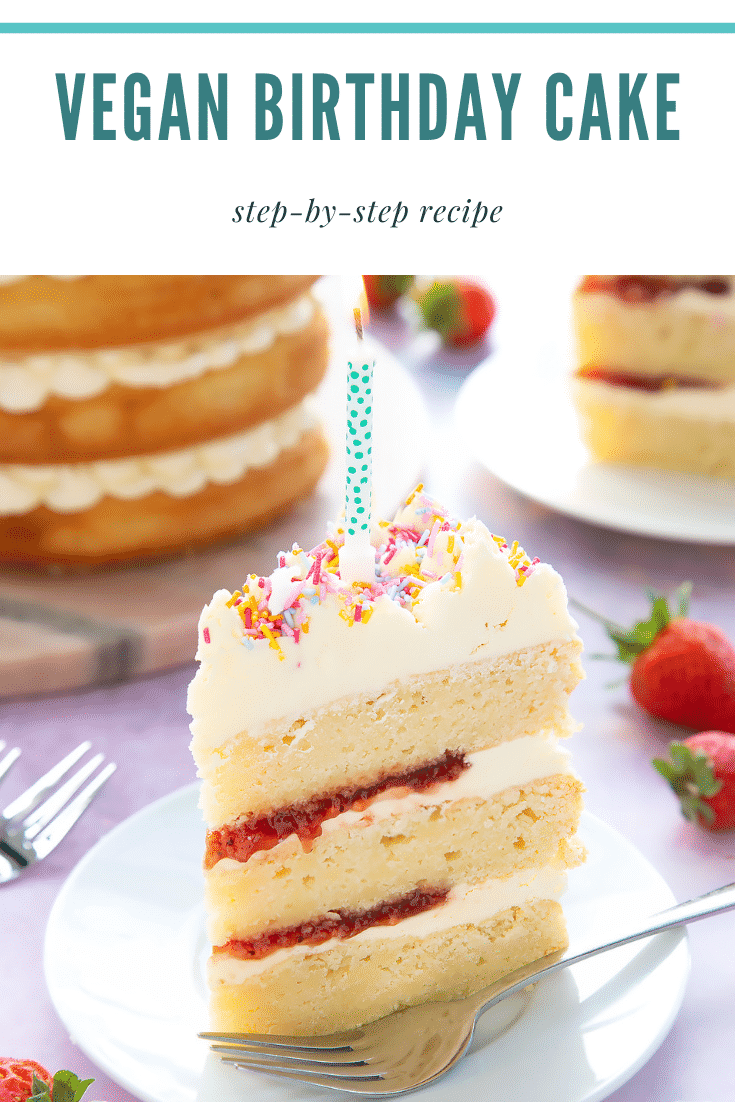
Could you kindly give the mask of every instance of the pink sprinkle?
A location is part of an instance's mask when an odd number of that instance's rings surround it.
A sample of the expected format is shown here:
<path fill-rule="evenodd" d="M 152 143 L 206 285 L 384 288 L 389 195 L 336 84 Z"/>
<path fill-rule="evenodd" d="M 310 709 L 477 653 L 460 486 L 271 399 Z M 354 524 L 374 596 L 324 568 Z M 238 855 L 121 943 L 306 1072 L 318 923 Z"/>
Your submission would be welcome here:
<path fill-rule="evenodd" d="M 396 553 L 398 549 L 395 543 L 387 554 L 383 559 L 383 564 L 386 565 L 390 562 Z"/>
<path fill-rule="evenodd" d="M 210 635 L 208 627 L 204 627 L 203 632 L 204 643 L 208 644 L 211 642 Z"/>
<path fill-rule="evenodd" d="M 315 585 L 319 584 L 321 576 L 321 567 L 323 554 L 320 550 L 315 556 L 314 565 L 314 572 L 313 577 Z"/>
<path fill-rule="evenodd" d="M 534 566 L 540 564 L 540 558 L 536 557 L 532 560 L 531 565 Z"/>
<path fill-rule="evenodd" d="M 314 572 L 314 569 L 316 564 L 315 560 L 313 560 L 309 570 L 306 576 L 305 577 L 305 582 L 306 580 L 307 582 Z"/>
<path fill-rule="evenodd" d="M 430 558 L 433 554 L 433 550 L 436 537 L 440 529 L 440 521 L 437 519 L 432 527 L 432 529 L 427 544 L 427 551 Z"/>
<path fill-rule="evenodd" d="M 355 608 L 354 613 L 354 622 L 361 622 L 362 612 L 362 606 L 358 604 Z"/>
<path fill-rule="evenodd" d="M 234 602 L 234 606 L 232 607 L 237 607 L 242 603 L 242 599 L 240 598 L 239 598 Z"/>
<path fill-rule="evenodd" d="M 285 554 L 281 554 L 280 556 L 279 554 L 279 566 L 280 568 L 284 568 L 286 564 L 285 559 Z"/>
<path fill-rule="evenodd" d="M 300 635 L 300 629 L 295 629 L 294 634 L 294 642 L 298 644 L 299 643 Z"/>
<path fill-rule="evenodd" d="M 319 599 L 321 603 L 326 599 L 327 588 L 324 582 L 321 582 L 319 589 Z"/>
<path fill-rule="evenodd" d="M 261 589 L 265 587 L 265 579 L 261 576 L 258 580 L 258 585 Z"/>
<path fill-rule="evenodd" d="M 246 607 L 244 615 L 245 619 L 245 625 L 247 629 L 252 629 L 252 610 L 249 606 Z"/>
<path fill-rule="evenodd" d="M 264 579 L 264 593 L 267 600 L 270 596 L 272 591 L 272 583 L 270 578 L 266 578 L 268 579 Z"/>

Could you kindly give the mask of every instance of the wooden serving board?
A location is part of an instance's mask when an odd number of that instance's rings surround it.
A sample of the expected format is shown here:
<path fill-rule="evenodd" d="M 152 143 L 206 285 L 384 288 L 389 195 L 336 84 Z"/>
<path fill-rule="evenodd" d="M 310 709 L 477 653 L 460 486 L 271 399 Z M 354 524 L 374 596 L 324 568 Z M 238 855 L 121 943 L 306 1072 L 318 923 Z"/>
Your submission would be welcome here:
<path fill-rule="evenodd" d="M 319 398 L 332 448 L 332 460 L 316 491 L 272 525 L 239 541 L 180 558 L 151 564 L 116 568 L 79 575 L 42 573 L 25 569 L 0 570 L 0 696 L 24 695 L 87 687 L 132 678 L 194 660 L 199 612 L 217 588 L 239 589 L 247 572 L 271 573 L 277 552 L 289 548 L 295 540 L 308 549 L 323 539 L 327 520 L 336 518 L 344 506 L 344 386 L 346 364 L 334 362 L 321 389 Z M 376 347 L 374 450 L 374 497 L 378 514 L 389 515 L 420 477 L 430 436 L 425 405 L 411 377 L 386 350 Z"/>

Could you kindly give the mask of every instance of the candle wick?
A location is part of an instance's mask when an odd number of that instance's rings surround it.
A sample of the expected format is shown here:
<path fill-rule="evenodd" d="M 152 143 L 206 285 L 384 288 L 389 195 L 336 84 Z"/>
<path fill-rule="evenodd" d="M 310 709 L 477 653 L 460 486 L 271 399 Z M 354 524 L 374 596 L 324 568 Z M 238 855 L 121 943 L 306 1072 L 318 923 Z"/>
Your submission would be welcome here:
<path fill-rule="evenodd" d="M 363 338 L 363 329 L 361 311 L 359 307 L 355 307 L 353 312 L 357 336 L 361 341 Z"/>

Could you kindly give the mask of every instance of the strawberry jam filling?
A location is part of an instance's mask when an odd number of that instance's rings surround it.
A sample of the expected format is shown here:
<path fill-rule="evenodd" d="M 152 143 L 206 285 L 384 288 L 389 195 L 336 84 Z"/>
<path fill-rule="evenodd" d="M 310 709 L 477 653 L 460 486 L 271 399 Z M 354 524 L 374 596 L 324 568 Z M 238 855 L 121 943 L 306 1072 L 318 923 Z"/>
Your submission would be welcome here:
<path fill-rule="evenodd" d="M 371 927 L 378 926 L 395 925 L 407 918 L 442 904 L 446 901 L 449 891 L 448 887 L 417 888 L 403 896 L 362 911 L 334 910 L 320 917 L 294 926 L 263 934 L 251 940 L 231 939 L 221 946 L 213 946 L 213 954 L 224 953 L 241 960 L 251 960 L 260 959 L 281 948 L 288 948 L 298 945 L 319 945 L 333 938 L 347 939 Z"/>
<path fill-rule="evenodd" d="M 719 389 L 725 385 L 714 381 L 670 374 L 655 376 L 644 376 L 627 372 L 595 367 L 587 367 L 579 370 L 576 376 L 587 380 L 604 382 L 609 385 L 634 389 L 653 393 L 680 387 L 685 387 L 703 389 Z"/>
<path fill-rule="evenodd" d="M 278 809 L 266 815 L 208 832 L 204 865 L 209 870 L 220 860 L 228 857 L 244 863 L 257 851 L 271 849 L 289 835 L 296 834 L 307 852 L 320 833 L 323 822 L 349 810 L 363 811 L 372 799 L 392 788 L 406 788 L 413 791 L 424 791 L 440 783 L 454 781 L 467 766 L 463 752 L 446 751 L 440 758 L 409 771 L 388 774 L 369 785 L 346 787 L 324 796 L 314 797 L 302 802 Z"/>
<path fill-rule="evenodd" d="M 612 276 L 587 275 L 578 289 L 585 293 L 602 292 L 613 295 L 626 303 L 647 303 L 670 296 L 686 288 L 698 290 L 717 296 L 730 293 L 730 281 L 723 277 L 711 277 L 701 278 L 693 277 L 679 278 L 667 276 L 634 275 Z"/>

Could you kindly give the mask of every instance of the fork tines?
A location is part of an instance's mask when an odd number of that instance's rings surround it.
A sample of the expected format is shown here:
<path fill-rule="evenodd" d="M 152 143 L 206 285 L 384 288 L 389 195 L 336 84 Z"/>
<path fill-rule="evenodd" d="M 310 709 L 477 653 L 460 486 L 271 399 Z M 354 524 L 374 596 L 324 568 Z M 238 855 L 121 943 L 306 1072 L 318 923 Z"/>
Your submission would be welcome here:
<path fill-rule="evenodd" d="M 199 1033 L 200 1038 L 210 1041 L 212 1050 L 224 1062 L 240 1069 L 265 1071 L 271 1074 L 311 1084 L 344 1090 L 351 1093 L 382 1094 L 387 1093 L 377 1085 L 385 1083 L 390 1069 L 381 1065 L 370 1051 L 360 1051 L 364 1034 L 358 1029 L 348 1033 L 303 1038 L 262 1035 Z"/>
<path fill-rule="evenodd" d="M 0 851 L 13 865 L 16 873 L 50 853 L 80 817 L 98 791 L 116 769 L 115 763 L 108 763 L 82 790 L 78 791 L 95 772 L 105 759 L 103 754 L 97 753 L 61 784 L 62 780 L 91 747 L 91 742 L 85 741 L 68 754 L 56 765 L 7 806 L 0 815 Z M 13 750 L 0 763 L 0 778 L 20 754 L 20 750 Z"/>

